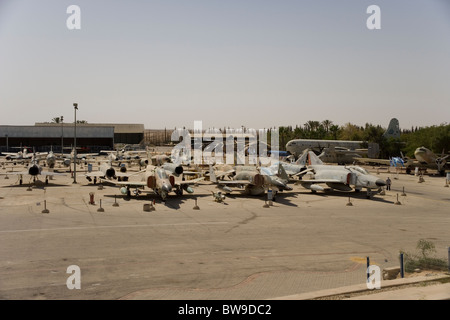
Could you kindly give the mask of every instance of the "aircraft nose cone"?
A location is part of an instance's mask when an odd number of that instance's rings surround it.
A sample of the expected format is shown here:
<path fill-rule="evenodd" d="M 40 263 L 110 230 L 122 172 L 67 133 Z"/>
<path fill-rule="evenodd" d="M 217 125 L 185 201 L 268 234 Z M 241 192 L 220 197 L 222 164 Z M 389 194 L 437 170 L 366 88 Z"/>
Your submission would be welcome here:
<path fill-rule="evenodd" d="M 283 190 L 290 190 L 292 189 L 283 182 L 278 180 L 275 180 L 274 183 L 274 185 Z"/>
<path fill-rule="evenodd" d="M 378 187 L 386 186 L 386 182 L 385 181 L 381 179 L 377 179 L 376 182 L 375 182 Z"/>
<path fill-rule="evenodd" d="M 164 184 L 162 187 L 162 189 L 165 193 L 169 193 L 171 190 L 172 189 L 170 185 Z"/>

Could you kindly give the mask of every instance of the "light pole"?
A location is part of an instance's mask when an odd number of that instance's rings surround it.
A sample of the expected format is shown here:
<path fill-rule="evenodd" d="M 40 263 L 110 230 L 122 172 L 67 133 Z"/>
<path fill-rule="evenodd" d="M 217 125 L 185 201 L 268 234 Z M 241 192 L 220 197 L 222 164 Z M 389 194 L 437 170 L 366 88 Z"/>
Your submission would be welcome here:
<path fill-rule="evenodd" d="M 77 183 L 76 178 L 76 164 L 77 158 L 76 133 L 76 122 L 77 124 L 76 116 L 76 112 L 78 109 L 78 105 L 77 103 L 73 103 L 74 109 L 74 147 L 74 169 L 73 174 L 74 172 L 74 177 L 73 184 L 75 184 Z"/>
<path fill-rule="evenodd" d="M 63 129 L 63 116 L 60 117 L 60 118 L 62 134 L 61 137 L 61 157 L 63 157 L 63 134 L 64 136 Z"/>

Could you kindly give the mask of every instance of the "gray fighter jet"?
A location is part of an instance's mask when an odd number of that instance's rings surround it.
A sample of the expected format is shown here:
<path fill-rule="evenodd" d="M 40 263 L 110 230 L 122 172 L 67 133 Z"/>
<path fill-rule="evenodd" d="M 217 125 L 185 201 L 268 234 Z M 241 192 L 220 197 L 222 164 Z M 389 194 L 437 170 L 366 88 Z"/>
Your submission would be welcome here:
<path fill-rule="evenodd" d="M 381 187 L 387 185 L 385 181 L 372 175 L 362 167 L 356 166 L 325 165 L 312 151 L 309 150 L 306 165 L 307 169 L 301 174 L 302 178 L 299 182 L 304 188 L 309 189 L 313 192 L 322 191 L 326 189 L 320 184 L 325 184 L 330 188 L 341 191 L 353 191 L 360 192 L 364 187 L 367 191 L 367 197 L 371 198 L 372 194 L 372 190 L 381 190 Z"/>

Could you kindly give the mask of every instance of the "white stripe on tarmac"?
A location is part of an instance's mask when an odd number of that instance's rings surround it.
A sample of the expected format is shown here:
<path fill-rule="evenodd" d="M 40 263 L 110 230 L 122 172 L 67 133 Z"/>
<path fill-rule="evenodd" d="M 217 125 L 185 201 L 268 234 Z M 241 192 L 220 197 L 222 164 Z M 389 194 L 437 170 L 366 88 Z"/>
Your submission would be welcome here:
<path fill-rule="evenodd" d="M 128 225 L 106 226 L 97 226 L 75 227 L 49 228 L 38 229 L 6 230 L 0 231 L 0 234 L 5 233 L 10 233 L 33 232 L 51 231 L 72 230 L 77 230 L 100 229 L 104 229 L 125 228 L 148 227 L 153 227 L 180 226 L 207 225 L 213 225 L 228 224 L 228 222 L 211 222 L 207 223 L 191 223 L 169 224 L 156 224 L 134 225 Z"/>

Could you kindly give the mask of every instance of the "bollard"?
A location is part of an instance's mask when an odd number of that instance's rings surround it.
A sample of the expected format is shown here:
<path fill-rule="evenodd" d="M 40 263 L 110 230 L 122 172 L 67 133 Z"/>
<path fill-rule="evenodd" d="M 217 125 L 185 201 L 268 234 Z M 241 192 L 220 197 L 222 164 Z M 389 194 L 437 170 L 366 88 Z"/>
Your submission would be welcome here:
<path fill-rule="evenodd" d="M 195 199 L 195 206 L 192 208 L 195 210 L 199 210 L 200 209 L 198 205 L 197 204 L 197 199 Z"/>
<path fill-rule="evenodd" d="M 49 211 L 46 206 L 46 200 L 44 200 L 44 210 L 42 210 L 42 213 L 47 214 L 49 213 Z"/>
<path fill-rule="evenodd" d="M 403 187 L 403 191 L 402 196 L 406 196 L 405 189 L 404 185 Z"/>
<path fill-rule="evenodd" d="M 113 207 L 118 207 L 119 205 L 117 202 L 117 197 L 115 194 L 114 199 L 115 197 L 115 202 L 113 203 Z"/>
<path fill-rule="evenodd" d="M 94 197 L 94 193 L 92 192 L 89 193 L 90 199 L 89 204 L 94 205 L 95 205 Z"/>
<path fill-rule="evenodd" d="M 351 200 L 349 196 L 349 200 L 347 204 L 345 205 L 348 206 L 353 206 L 352 202 L 351 201 Z"/>
<path fill-rule="evenodd" d="M 450 273 L 450 247 L 448 247 L 448 270 Z"/>
<path fill-rule="evenodd" d="M 401 278 L 404 278 L 404 255 L 402 252 L 400 255 L 400 270 Z"/>
<path fill-rule="evenodd" d="M 401 203 L 399 201 L 399 195 L 397 192 L 397 202 L 395 202 L 395 205 L 401 205 Z"/>
<path fill-rule="evenodd" d="M 149 203 L 151 204 L 144 204 L 143 207 L 143 211 L 150 212 L 150 211 L 154 211 L 155 210 L 155 206 L 154 208 L 153 203 Z"/>
<path fill-rule="evenodd" d="M 267 192 L 267 196 L 268 204 L 269 206 L 273 206 L 273 192 L 270 188 Z"/>
<path fill-rule="evenodd" d="M 97 210 L 97 212 L 104 212 L 104 209 L 102 207 L 102 201 L 100 198 L 100 206 Z"/>
<path fill-rule="evenodd" d="M 419 180 L 418 183 L 422 183 L 425 182 L 425 181 L 422 174 L 419 176 Z"/>
<path fill-rule="evenodd" d="M 367 282 L 369 281 L 370 277 L 370 273 L 368 272 L 370 265 L 370 260 L 368 256 L 366 257 L 367 265 L 367 269 L 366 267 L 367 273 Z"/>

